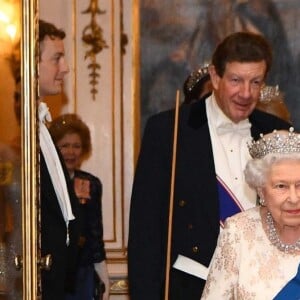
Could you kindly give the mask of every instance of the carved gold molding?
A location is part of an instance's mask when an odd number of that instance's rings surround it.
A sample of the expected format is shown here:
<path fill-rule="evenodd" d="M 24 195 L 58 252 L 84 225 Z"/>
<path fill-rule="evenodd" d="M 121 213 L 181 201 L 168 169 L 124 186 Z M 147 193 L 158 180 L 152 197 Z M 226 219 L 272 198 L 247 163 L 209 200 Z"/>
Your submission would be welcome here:
<path fill-rule="evenodd" d="M 38 278 L 40 273 L 37 265 L 37 261 L 40 254 L 38 247 L 38 218 L 38 209 L 37 205 L 39 192 L 39 181 L 36 174 L 38 174 L 37 133 L 36 129 L 37 127 L 35 115 L 36 115 L 36 90 L 37 77 L 36 66 L 36 38 L 38 0 L 22 0 L 22 33 L 21 38 L 22 56 L 21 63 L 22 85 L 22 105 L 23 109 L 21 138 L 22 142 L 22 230 L 23 252 L 22 264 L 23 266 L 23 300 L 39 299 L 38 294 L 39 283 Z"/>
<path fill-rule="evenodd" d="M 110 280 L 111 284 L 110 289 L 110 294 L 113 295 L 126 295 L 129 293 L 128 284 L 128 279 L 126 278 L 121 278 L 111 277 Z"/>
<path fill-rule="evenodd" d="M 90 73 L 89 75 L 91 78 L 90 83 L 92 87 L 91 92 L 94 101 L 97 93 L 99 93 L 95 86 L 99 83 L 97 79 L 100 75 L 99 72 L 100 68 L 100 64 L 96 60 L 96 55 L 100 52 L 105 48 L 109 48 L 106 42 L 103 37 L 103 31 L 101 27 L 97 23 L 96 16 L 105 13 L 105 11 L 99 9 L 98 0 L 90 0 L 89 6 L 86 10 L 81 13 L 86 14 L 91 14 L 91 20 L 90 24 L 85 27 L 82 34 L 82 39 L 84 43 L 91 47 L 90 49 L 86 51 L 85 58 L 89 58 L 91 62 L 88 66 L 88 69 L 90 69 Z"/>

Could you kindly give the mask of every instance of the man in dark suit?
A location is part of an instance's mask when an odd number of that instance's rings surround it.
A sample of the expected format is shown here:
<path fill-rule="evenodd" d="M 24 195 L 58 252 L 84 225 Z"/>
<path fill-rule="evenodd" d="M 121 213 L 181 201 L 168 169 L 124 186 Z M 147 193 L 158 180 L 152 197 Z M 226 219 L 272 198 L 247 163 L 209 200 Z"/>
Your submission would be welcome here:
<path fill-rule="evenodd" d="M 220 229 L 228 216 L 256 205 L 256 196 L 245 183 L 243 175 L 244 166 L 249 158 L 247 143 L 252 138 L 258 138 L 260 133 L 267 133 L 274 129 L 289 128 L 289 124 L 269 114 L 254 109 L 272 62 L 272 53 L 269 45 L 262 36 L 239 32 L 231 35 L 218 45 L 213 55 L 209 71 L 213 87 L 213 94 L 204 101 L 199 101 L 191 105 L 182 105 L 179 112 L 172 234 L 169 295 L 169 299 L 188 300 L 200 299 L 205 282 L 207 270 L 214 252 Z M 128 269 L 131 300 L 158 300 L 164 297 L 167 240 L 174 122 L 174 110 L 161 113 L 150 118 L 145 129 L 134 180 L 131 202 L 128 249 Z"/>
<path fill-rule="evenodd" d="M 79 233 L 79 221 L 77 217 L 77 200 L 71 183 L 65 168 L 46 127 L 46 122 L 51 120 L 49 114 L 47 106 L 43 101 L 44 96 L 55 95 L 61 93 L 64 76 L 70 71 L 64 55 L 64 45 L 63 40 L 66 34 L 61 30 L 57 29 L 53 24 L 39 20 L 39 98 L 40 140 L 41 151 L 40 156 L 40 190 L 41 212 L 41 257 L 51 254 L 52 264 L 49 270 L 42 270 L 42 300 L 56 300 L 65 299 L 65 293 L 72 284 L 72 273 L 74 270 L 76 258 Z"/>

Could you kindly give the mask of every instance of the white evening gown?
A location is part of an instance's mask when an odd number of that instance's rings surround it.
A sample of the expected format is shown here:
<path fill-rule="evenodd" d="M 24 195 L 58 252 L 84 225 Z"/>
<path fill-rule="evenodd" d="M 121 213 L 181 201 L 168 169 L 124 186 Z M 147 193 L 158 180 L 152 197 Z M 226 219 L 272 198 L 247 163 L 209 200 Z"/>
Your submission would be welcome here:
<path fill-rule="evenodd" d="M 219 237 L 218 242 L 211 265 L 209 274 L 203 294 L 201 299 L 206 300 L 226 299 L 237 300 L 246 300 L 250 299 L 265 300 L 272 300 L 277 294 L 286 284 L 291 279 L 296 275 L 300 259 L 300 255 L 283 253 L 271 244 L 262 226 L 261 217 L 259 211 L 259 207 L 255 207 L 227 219 L 225 227 Z"/>

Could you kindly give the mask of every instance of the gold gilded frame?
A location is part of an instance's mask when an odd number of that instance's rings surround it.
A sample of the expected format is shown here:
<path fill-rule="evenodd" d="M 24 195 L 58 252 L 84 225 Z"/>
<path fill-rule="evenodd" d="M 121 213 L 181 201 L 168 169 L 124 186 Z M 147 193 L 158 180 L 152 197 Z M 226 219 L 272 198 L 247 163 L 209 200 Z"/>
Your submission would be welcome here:
<path fill-rule="evenodd" d="M 37 218 L 38 212 L 37 207 L 38 183 L 36 174 L 38 174 L 37 164 L 36 121 L 36 68 L 35 56 L 36 40 L 36 27 L 37 13 L 36 9 L 38 4 L 36 0 L 22 0 L 21 11 L 21 22 L 22 26 L 21 43 L 21 61 L 22 83 L 22 124 L 21 128 L 22 156 L 22 229 L 23 251 L 22 259 L 23 281 L 23 300 L 30 300 L 38 299 L 38 268 L 37 263 L 39 255 L 37 244 Z"/>
<path fill-rule="evenodd" d="M 36 59 L 36 41 L 35 37 L 37 20 L 42 13 L 42 1 L 36 0 L 22 0 L 22 89 L 23 93 L 22 130 L 22 168 L 23 230 L 23 284 L 24 294 L 23 299 L 40 299 L 39 292 L 39 266 L 38 261 L 39 257 L 38 242 L 38 211 L 39 181 L 36 175 L 39 171 L 37 132 L 36 131 L 36 84 L 37 80 Z M 127 251 L 126 247 L 127 241 L 127 215 L 128 199 L 123 196 L 125 181 L 128 168 L 130 172 L 133 168 L 139 151 L 140 129 L 139 125 L 124 128 L 125 120 L 120 116 L 120 130 L 123 134 L 121 144 L 120 157 L 125 158 L 124 148 L 134 157 L 129 163 L 119 162 L 121 171 L 121 194 L 120 205 L 122 213 L 122 228 L 117 228 L 114 220 L 114 231 L 122 230 L 121 244 L 116 239 L 118 233 L 114 232 L 112 241 L 105 241 L 112 244 L 115 242 L 116 247 L 107 248 L 108 264 L 112 266 L 111 283 L 111 294 L 120 295 L 128 295 L 127 270 Z M 121 105 L 120 110 L 123 114 L 124 93 L 130 94 L 131 99 L 130 120 L 135 124 L 139 124 L 139 83 L 139 62 L 140 58 L 139 49 L 139 26 L 137 26 L 139 18 L 139 0 L 133 0 L 131 5 L 125 10 L 130 16 L 130 21 L 122 33 L 130 32 L 130 41 L 127 48 L 131 52 L 132 59 L 130 63 L 130 69 L 133 77 L 130 81 L 130 88 L 123 92 L 123 69 L 119 70 L 122 77 L 120 81 L 121 89 L 116 89 L 115 93 L 120 92 L 120 101 L 113 105 Z M 74 98 L 74 109 L 77 113 L 76 84 L 76 74 L 74 74 L 74 82 L 71 84 Z M 72 11 L 72 22 L 75 22 L 76 8 L 77 1 L 72 0 L 74 11 Z M 121 11 L 123 12 L 124 0 L 119 0 Z M 120 60 L 128 59 L 124 54 Z M 77 51 L 75 46 L 74 51 L 74 60 Z M 119 145 L 114 142 L 113 147 L 119 147 Z M 115 82 L 114 75 L 112 73 L 112 82 Z M 76 22 L 72 28 L 76 31 Z M 120 67 L 123 68 L 123 60 Z M 130 134 L 130 140 L 126 139 Z M 114 219 L 116 213 L 114 208 Z M 113 5 L 114 13 L 116 9 Z M 73 65 L 76 66 L 76 60 Z"/>

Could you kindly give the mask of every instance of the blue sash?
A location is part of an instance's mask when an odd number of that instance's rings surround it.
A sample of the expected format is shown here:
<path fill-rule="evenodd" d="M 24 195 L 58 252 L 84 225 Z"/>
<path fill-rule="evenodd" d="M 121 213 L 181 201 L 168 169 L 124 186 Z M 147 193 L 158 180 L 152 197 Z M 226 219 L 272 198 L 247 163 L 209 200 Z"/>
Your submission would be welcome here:
<path fill-rule="evenodd" d="M 273 300 L 299 300 L 300 298 L 300 266 L 298 266 L 298 270 L 296 276 L 289 281 L 275 297 Z"/>
<path fill-rule="evenodd" d="M 218 188 L 219 199 L 220 215 L 220 225 L 223 229 L 226 218 L 231 216 L 244 210 L 242 208 L 229 189 L 221 179 L 217 176 Z"/>

